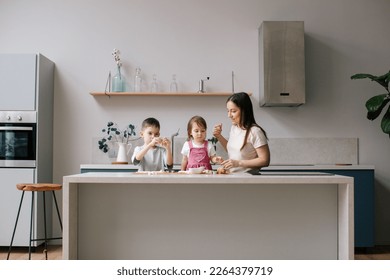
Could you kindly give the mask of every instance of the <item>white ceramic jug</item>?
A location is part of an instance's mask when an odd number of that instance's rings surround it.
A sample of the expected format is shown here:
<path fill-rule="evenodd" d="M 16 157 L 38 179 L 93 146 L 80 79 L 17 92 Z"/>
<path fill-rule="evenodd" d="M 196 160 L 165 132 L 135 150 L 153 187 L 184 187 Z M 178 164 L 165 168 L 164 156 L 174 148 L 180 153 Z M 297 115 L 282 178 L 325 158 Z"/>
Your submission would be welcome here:
<path fill-rule="evenodd" d="M 118 152 L 116 162 L 119 163 L 128 163 L 128 157 L 130 150 L 132 146 L 133 145 L 125 143 L 117 142 L 118 146 Z"/>

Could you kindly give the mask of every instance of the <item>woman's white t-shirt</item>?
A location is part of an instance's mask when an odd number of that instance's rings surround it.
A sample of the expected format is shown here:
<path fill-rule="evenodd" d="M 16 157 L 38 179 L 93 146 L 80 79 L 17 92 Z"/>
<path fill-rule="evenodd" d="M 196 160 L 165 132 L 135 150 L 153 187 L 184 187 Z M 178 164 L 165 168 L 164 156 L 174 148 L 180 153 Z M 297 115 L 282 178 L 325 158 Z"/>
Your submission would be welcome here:
<path fill-rule="evenodd" d="M 246 131 L 235 125 L 231 127 L 229 138 L 227 145 L 227 149 L 228 153 L 230 159 L 239 160 L 246 160 L 253 159 L 258 157 L 256 149 L 264 145 L 268 144 L 267 138 L 263 132 L 260 128 L 256 126 L 251 126 L 246 145 L 241 149 L 245 139 Z M 231 172 L 244 172 L 250 170 L 250 168 L 237 167 L 231 169 Z"/>

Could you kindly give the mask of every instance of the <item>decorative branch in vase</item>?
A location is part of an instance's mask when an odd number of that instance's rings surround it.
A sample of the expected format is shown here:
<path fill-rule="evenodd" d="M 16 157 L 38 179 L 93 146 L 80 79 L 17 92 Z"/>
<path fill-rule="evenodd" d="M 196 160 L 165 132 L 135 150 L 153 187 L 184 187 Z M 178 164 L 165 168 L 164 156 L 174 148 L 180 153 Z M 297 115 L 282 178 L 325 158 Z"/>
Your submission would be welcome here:
<path fill-rule="evenodd" d="M 118 49 L 114 49 L 112 53 L 113 56 L 117 66 L 117 72 L 112 78 L 112 91 L 115 92 L 122 92 L 126 91 L 126 82 L 124 76 L 121 71 L 121 67 L 122 65 L 119 54 L 120 54 L 120 51 Z"/>
<path fill-rule="evenodd" d="M 128 163 L 127 160 L 128 154 L 130 150 L 131 146 L 130 141 L 133 141 L 139 139 L 139 137 L 134 139 L 131 137 L 136 135 L 135 130 L 135 126 L 132 124 L 127 125 L 124 129 L 119 129 L 117 124 L 109 121 L 106 128 L 103 128 L 102 131 L 104 135 L 98 142 L 98 147 L 102 152 L 107 153 L 118 144 L 118 152 L 117 156 L 116 163 Z"/>
<path fill-rule="evenodd" d="M 218 139 L 217 138 L 213 136 L 212 138 L 208 139 L 207 140 L 211 142 L 213 146 L 215 151 L 217 150 L 216 143 L 217 145 Z"/>

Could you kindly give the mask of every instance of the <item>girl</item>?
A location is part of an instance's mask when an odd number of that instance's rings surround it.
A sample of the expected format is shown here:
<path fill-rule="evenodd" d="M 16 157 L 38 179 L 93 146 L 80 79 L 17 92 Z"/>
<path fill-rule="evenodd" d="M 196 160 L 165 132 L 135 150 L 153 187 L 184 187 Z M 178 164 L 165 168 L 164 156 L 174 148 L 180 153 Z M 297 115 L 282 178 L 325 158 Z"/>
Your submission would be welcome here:
<path fill-rule="evenodd" d="M 222 158 L 217 156 L 211 144 L 210 145 L 206 139 L 207 126 L 206 122 L 202 117 L 198 116 L 193 116 L 189 121 L 187 126 L 188 140 L 184 144 L 181 152 L 183 156 L 181 167 L 181 171 L 187 170 L 190 168 L 205 167 L 206 170 L 212 170 L 210 162 L 214 163 L 218 163 L 222 161 Z"/>
<path fill-rule="evenodd" d="M 226 104 L 227 108 L 228 116 L 231 120 L 232 126 L 230 131 L 229 140 L 225 139 L 222 135 L 222 124 L 215 125 L 213 132 L 213 134 L 218 140 L 228 153 L 229 158 L 221 163 L 224 169 L 233 172 L 246 172 L 257 173 L 261 168 L 269 165 L 270 159 L 270 154 L 267 137 L 265 132 L 256 122 L 254 116 L 252 103 L 248 94 L 243 92 L 233 94 L 229 97 Z"/>

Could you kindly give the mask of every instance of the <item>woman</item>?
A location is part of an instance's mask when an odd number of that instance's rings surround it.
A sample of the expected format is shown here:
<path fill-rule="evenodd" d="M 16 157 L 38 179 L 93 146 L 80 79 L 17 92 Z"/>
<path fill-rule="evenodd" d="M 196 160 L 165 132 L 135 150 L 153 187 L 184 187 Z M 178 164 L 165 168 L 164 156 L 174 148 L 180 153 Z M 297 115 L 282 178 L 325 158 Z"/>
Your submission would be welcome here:
<path fill-rule="evenodd" d="M 229 158 L 221 163 L 224 169 L 233 172 L 244 172 L 257 173 L 261 168 L 269 165 L 270 159 L 270 154 L 267 137 L 265 132 L 256 122 L 254 116 L 252 103 L 248 94 L 243 92 L 233 94 L 229 97 L 226 104 L 227 106 L 228 116 L 232 122 L 232 126 L 230 131 L 229 140 L 225 139 L 222 135 L 222 123 L 214 126 L 213 134 L 218 140 L 228 153 Z"/>

